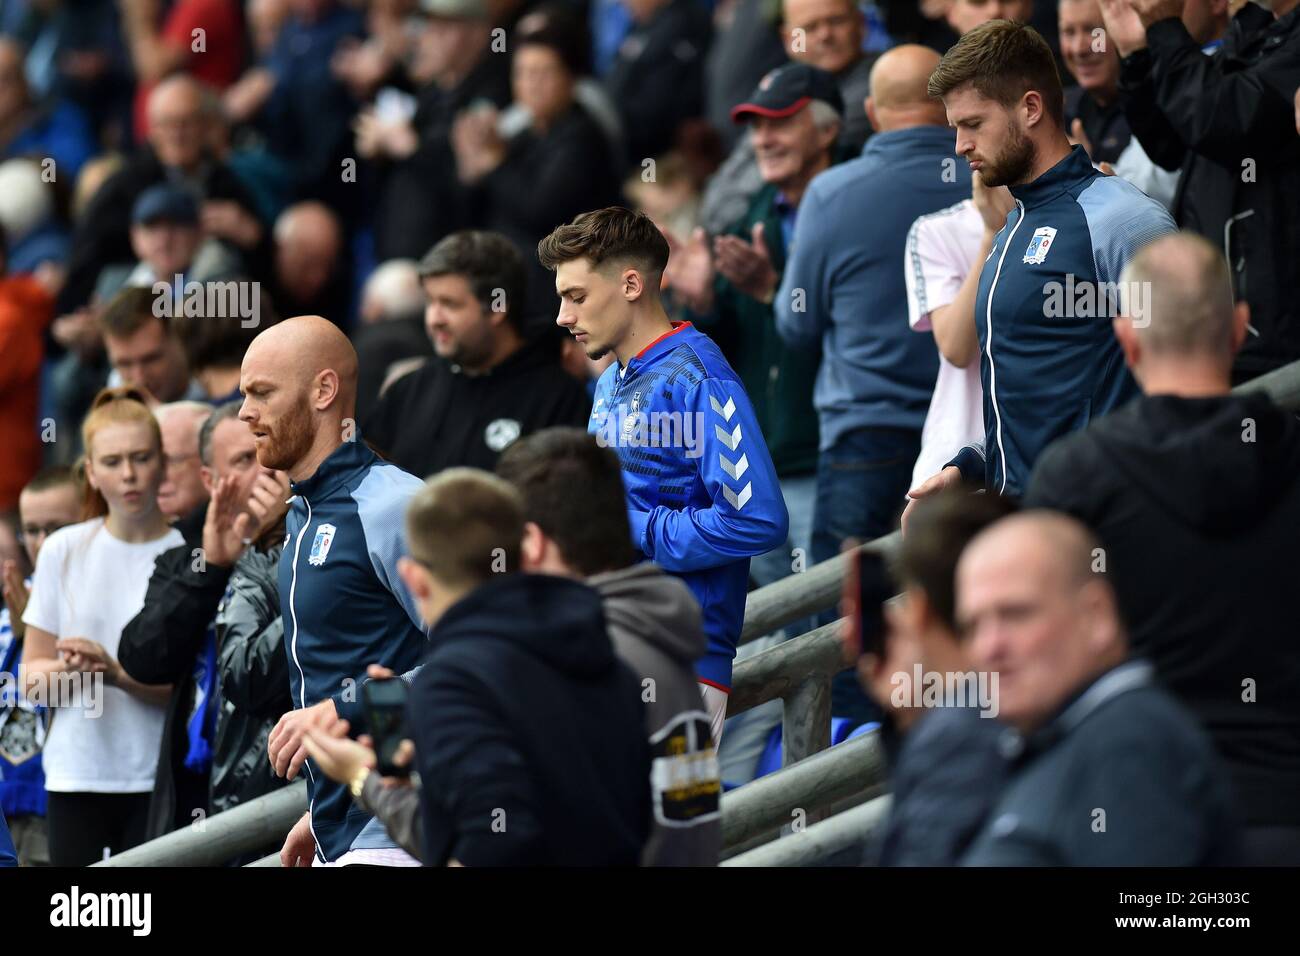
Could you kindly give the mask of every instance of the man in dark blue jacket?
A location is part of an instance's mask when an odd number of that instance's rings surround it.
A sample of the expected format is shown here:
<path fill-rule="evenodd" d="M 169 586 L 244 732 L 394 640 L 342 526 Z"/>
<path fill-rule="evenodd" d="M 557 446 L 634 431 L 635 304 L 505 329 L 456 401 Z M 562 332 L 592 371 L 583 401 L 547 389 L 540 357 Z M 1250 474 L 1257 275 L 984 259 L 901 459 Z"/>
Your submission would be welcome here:
<path fill-rule="evenodd" d="M 259 464 L 289 473 L 293 492 L 279 574 L 285 640 L 294 710 L 284 715 L 269 736 L 268 755 L 278 775 L 293 778 L 308 757 L 301 738 L 307 725 L 329 726 L 342 717 L 357 728 L 360 715 L 360 687 L 371 663 L 404 673 L 414 669 L 426 648 L 425 630 L 412 599 L 397 577 L 397 560 L 404 551 L 401 521 L 407 502 L 421 485 L 418 479 L 381 460 L 362 442 L 354 421 L 357 366 L 355 351 L 338 327 L 318 316 L 299 316 L 267 329 L 250 345 L 242 366 L 240 387 L 246 397 L 239 416 L 253 431 Z M 415 865 L 416 861 L 396 846 L 373 817 L 353 805 L 346 788 L 316 773 L 308 763 L 310 810 L 289 835 L 281 855 L 284 865 L 308 865 L 314 853 L 319 862 Z"/>
<path fill-rule="evenodd" d="M 414 681 L 407 710 L 421 781 L 426 865 L 636 865 L 651 826 L 650 749 L 645 734 L 641 683 L 616 656 L 608 634 L 599 593 L 574 579 L 542 573 L 519 574 L 524 505 L 517 489 L 499 477 L 472 469 L 452 468 L 431 479 L 412 501 L 405 520 L 411 556 L 400 559 L 399 572 L 430 625 L 433 650 Z"/>
<path fill-rule="evenodd" d="M 928 83 L 931 96 L 942 97 L 950 123 L 957 128 L 957 149 L 988 186 L 1007 185 L 1016 201 L 981 272 L 975 314 L 979 341 L 986 435 L 982 448 L 965 448 L 943 471 L 913 491 L 919 498 L 964 476 L 1004 493 L 1021 494 L 1037 456 L 1048 443 L 1137 396 L 1137 388 L 1111 332 L 1121 271 L 1140 246 L 1176 229 L 1165 209 L 1126 181 L 1095 171 L 1082 146 L 1071 147 L 1065 133 L 1062 85 L 1049 46 L 1031 27 L 993 20 L 966 34 L 945 56 Z"/>

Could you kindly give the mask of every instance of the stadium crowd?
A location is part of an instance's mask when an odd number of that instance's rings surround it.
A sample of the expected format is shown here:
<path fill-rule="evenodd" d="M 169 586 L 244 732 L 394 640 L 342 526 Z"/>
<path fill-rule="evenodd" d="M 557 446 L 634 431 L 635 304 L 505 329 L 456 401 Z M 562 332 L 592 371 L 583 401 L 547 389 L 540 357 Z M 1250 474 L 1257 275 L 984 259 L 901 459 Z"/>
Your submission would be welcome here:
<path fill-rule="evenodd" d="M 834 610 L 741 644 L 747 594 L 901 527 L 879 641 L 848 640 L 832 692 L 834 740 L 877 732 L 888 757 L 892 809 L 863 857 L 868 865 L 1199 865 L 1300 863 L 1300 421 L 1262 391 L 1232 390 L 1300 359 L 1300 2 L 1286 0 L 13 0 L 0 15 L 0 864 L 84 866 L 306 778 L 311 807 L 283 842 L 282 865 L 716 865 L 722 850 L 720 795 L 782 765 L 780 701 L 727 716 L 734 664 L 840 617 Z M 921 675 L 992 675 L 995 711 L 922 695 Z"/>

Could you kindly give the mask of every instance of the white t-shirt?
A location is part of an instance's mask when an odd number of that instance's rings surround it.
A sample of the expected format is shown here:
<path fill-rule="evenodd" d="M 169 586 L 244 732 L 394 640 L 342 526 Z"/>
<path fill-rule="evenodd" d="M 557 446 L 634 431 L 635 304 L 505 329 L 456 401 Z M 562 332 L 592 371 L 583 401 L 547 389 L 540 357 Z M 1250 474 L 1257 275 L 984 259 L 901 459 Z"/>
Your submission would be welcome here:
<path fill-rule="evenodd" d="M 157 555 L 184 542 L 175 528 L 159 539 L 145 543 L 127 543 L 112 536 L 100 518 L 62 528 L 47 539 L 39 555 L 30 600 L 23 617 L 25 623 L 61 638 L 83 637 L 100 643 L 111 656 L 116 657 L 123 627 L 140 611 Z M 88 686 L 86 694 L 73 700 L 74 706 L 57 706 L 42 754 L 47 790 L 57 792 L 137 793 L 153 790 L 166 708 L 150 704 L 105 683 L 97 700 Z"/>
<path fill-rule="evenodd" d="M 905 273 L 910 327 L 917 332 L 931 333 L 930 311 L 951 304 L 971 269 L 983 266 L 976 262 L 983 234 L 982 218 L 970 199 L 956 205 L 918 218 L 909 229 L 905 258 Z M 940 354 L 936 383 L 923 428 L 921 450 L 913 471 L 913 488 L 936 473 L 966 445 L 983 447 L 985 435 L 979 362 L 977 358 L 964 368 L 956 367 Z"/>

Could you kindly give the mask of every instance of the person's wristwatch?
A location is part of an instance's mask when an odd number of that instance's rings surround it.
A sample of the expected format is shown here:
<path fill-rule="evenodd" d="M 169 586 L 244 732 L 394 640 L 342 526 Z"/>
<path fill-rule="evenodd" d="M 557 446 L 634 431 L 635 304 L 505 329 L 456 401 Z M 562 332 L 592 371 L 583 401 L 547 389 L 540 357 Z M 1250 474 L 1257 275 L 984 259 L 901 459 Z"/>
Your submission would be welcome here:
<path fill-rule="evenodd" d="M 369 767 L 361 767 L 351 779 L 349 783 L 349 788 L 354 798 L 360 799 L 365 783 L 371 771 Z"/>

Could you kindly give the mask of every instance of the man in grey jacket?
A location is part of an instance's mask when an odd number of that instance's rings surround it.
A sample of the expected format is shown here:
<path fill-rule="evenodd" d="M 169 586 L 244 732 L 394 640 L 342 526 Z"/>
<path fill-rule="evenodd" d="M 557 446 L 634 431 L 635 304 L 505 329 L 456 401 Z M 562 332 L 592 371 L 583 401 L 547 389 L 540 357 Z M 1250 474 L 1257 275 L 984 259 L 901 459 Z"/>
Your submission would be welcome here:
<path fill-rule="evenodd" d="M 996 675 L 1000 718 L 1011 727 L 1000 748 L 1007 763 L 1008 783 L 960 862 L 977 866 L 1218 866 L 1236 860 L 1238 835 L 1228 777 L 1196 720 L 1153 680 L 1150 664 L 1129 658 L 1127 639 L 1096 540 L 1075 519 L 1045 511 L 1030 511 L 1003 519 L 976 537 L 964 551 L 957 570 L 957 616 L 974 668 Z"/>

